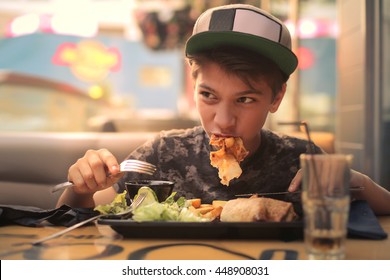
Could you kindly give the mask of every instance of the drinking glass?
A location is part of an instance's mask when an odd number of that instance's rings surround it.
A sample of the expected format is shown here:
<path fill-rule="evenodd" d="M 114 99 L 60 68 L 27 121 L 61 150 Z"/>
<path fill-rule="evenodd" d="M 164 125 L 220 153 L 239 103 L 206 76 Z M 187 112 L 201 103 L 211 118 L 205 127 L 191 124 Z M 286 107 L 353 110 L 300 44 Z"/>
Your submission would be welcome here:
<path fill-rule="evenodd" d="M 350 201 L 349 185 L 350 179 L 350 167 L 352 159 L 352 155 L 338 154 L 302 154 L 300 157 L 301 167 L 303 171 L 302 201 L 304 216 L 304 236 L 306 252 L 309 259 L 345 259 L 345 243 L 347 232 L 347 225 Z"/>

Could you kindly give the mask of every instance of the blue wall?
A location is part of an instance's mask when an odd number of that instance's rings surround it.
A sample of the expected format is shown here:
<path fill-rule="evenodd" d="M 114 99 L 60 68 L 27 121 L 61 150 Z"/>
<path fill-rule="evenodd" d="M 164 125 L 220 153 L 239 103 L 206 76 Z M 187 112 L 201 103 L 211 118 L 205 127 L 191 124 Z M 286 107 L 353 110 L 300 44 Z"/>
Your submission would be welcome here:
<path fill-rule="evenodd" d="M 103 37 L 97 37 L 92 39 L 41 33 L 12 38 L 0 39 L 0 69 L 38 76 L 70 84 L 84 90 L 97 83 L 81 81 L 73 74 L 70 68 L 62 65 L 57 65 L 53 64 L 52 59 L 61 44 L 66 43 L 76 43 L 86 40 L 100 41 L 106 48 L 114 48 L 118 49 L 121 55 L 121 66 L 118 72 L 110 72 L 104 82 L 109 84 L 113 93 L 120 96 L 129 97 L 134 100 L 136 109 L 167 109 L 177 112 L 177 97 L 182 94 L 183 88 L 184 72 L 183 67 L 183 55 L 181 50 L 167 51 L 152 51 L 139 42 L 130 42 L 119 38 Z M 140 83 L 139 75 L 141 70 L 144 66 L 161 67 L 168 70 L 173 75 L 170 79 L 171 83 L 161 86 L 150 86 Z"/>

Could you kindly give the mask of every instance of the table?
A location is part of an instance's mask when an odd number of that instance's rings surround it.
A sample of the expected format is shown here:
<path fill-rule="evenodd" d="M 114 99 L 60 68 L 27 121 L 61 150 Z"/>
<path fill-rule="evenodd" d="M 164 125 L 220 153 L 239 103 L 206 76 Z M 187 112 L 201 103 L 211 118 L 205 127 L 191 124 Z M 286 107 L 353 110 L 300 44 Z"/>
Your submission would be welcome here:
<path fill-rule="evenodd" d="M 177 239 L 128 239 L 123 237 L 106 225 L 92 224 L 75 230 L 55 239 L 46 242 L 39 246 L 32 246 L 30 242 L 59 231 L 63 227 L 47 226 L 34 228 L 12 225 L 0 227 L 0 260 L 19 260 L 23 259 L 46 260 L 52 260 L 56 259 L 65 260 L 126 260 L 130 259 L 147 260 L 235 260 L 264 259 L 306 259 L 303 240 L 299 240 L 286 242 L 277 240 L 207 240 Z M 346 243 L 346 259 L 355 260 L 363 259 L 390 260 L 390 238 L 383 240 L 348 239 Z M 377 217 L 384 230 L 390 234 L 390 216 Z"/>

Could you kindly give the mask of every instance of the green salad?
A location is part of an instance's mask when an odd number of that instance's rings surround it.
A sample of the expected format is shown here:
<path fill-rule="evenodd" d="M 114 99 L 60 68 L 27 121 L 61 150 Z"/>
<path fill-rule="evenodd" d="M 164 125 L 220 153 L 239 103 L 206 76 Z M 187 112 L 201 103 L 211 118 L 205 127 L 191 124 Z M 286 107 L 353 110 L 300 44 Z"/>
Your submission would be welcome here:
<path fill-rule="evenodd" d="M 183 197 L 181 197 L 176 200 L 174 198 L 177 192 L 174 192 L 164 201 L 160 203 L 157 199 L 155 192 L 150 188 L 145 186 L 140 188 L 137 195 L 138 195 L 142 192 L 148 192 L 145 198 L 137 208 L 133 210 L 133 214 L 132 219 L 139 222 L 150 221 L 169 221 L 192 222 L 207 222 L 211 220 L 202 217 L 201 216 L 189 210 L 190 202 Z M 126 202 L 126 190 L 124 192 L 116 196 L 112 203 L 95 207 L 96 210 L 103 214 L 114 214 L 119 213 L 129 208 Z"/>
<path fill-rule="evenodd" d="M 120 213 L 124 211 L 129 207 L 127 204 L 126 200 L 126 196 L 127 192 L 125 190 L 123 193 L 119 194 L 116 195 L 114 199 L 110 204 L 100 205 L 97 206 L 93 209 L 103 214 L 116 214 Z"/>

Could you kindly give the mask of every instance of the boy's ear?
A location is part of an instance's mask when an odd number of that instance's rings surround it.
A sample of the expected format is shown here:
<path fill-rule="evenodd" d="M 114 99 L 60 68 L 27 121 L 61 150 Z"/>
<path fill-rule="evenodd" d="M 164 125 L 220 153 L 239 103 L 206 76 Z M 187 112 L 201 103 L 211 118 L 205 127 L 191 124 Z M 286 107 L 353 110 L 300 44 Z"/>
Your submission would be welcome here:
<path fill-rule="evenodd" d="M 273 100 L 269 110 L 270 113 L 275 113 L 278 109 L 284 97 L 286 91 L 287 85 L 288 84 L 284 83 L 281 90 L 279 92 L 275 97 L 274 100 Z"/>

